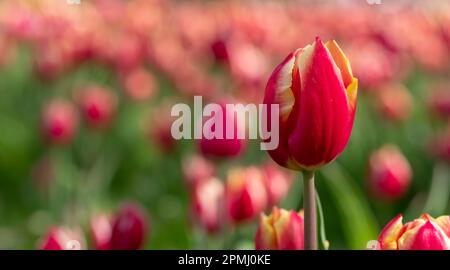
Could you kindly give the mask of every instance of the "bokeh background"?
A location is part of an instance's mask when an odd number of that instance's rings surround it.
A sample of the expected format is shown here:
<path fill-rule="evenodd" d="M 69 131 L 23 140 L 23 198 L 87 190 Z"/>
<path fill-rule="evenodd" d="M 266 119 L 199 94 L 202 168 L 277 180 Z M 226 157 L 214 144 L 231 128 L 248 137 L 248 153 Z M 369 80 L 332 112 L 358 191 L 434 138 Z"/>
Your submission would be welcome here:
<path fill-rule="evenodd" d="M 382 227 L 397 214 L 403 213 L 406 220 L 412 220 L 424 212 L 437 216 L 449 213 L 450 171 L 450 131 L 447 126 L 450 113 L 450 1 L 381 1 L 381 5 L 372 5 L 365 1 L 186 1 L 164 0 L 81 0 L 77 1 L 31 0 L 5 0 L 0 2 L 0 249 L 39 249 L 53 228 L 68 228 L 76 233 L 84 248 L 96 249 L 92 230 L 107 238 L 119 216 L 132 211 L 130 220 L 142 219 L 143 231 L 118 234 L 117 238 L 143 238 L 143 243 L 129 246 L 147 249 L 252 249 L 259 213 L 275 204 L 287 209 L 301 209 L 302 188 L 299 174 L 292 174 L 271 163 L 268 154 L 260 150 L 258 140 L 225 142 L 236 152 L 224 154 L 215 145 L 202 147 L 198 140 L 174 141 L 170 134 L 172 105 L 181 102 L 191 104 L 195 95 L 201 95 L 208 102 L 232 101 L 261 104 L 268 77 L 273 69 L 288 53 L 313 41 L 315 37 L 337 40 L 350 60 L 354 72 L 360 83 L 355 125 L 347 148 L 337 160 L 318 173 L 316 182 L 325 218 L 320 220 L 331 249 L 364 249 L 368 240 L 376 239 Z M 236 207 L 251 208 L 250 215 L 238 216 L 230 214 L 227 206 L 234 198 L 232 181 L 256 182 L 245 186 L 258 203 L 237 199 Z M 202 188 L 213 177 L 219 182 Z M 120 211 L 132 203 L 131 211 Z M 93 221 L 106 216 L 99 225 Z"/>

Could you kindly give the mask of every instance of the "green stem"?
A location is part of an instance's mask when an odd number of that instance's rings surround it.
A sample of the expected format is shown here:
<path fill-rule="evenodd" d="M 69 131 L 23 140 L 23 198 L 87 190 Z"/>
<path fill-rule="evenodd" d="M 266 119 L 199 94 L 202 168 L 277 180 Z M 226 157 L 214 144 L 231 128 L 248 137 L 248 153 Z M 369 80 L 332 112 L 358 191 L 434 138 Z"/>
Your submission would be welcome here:
<path fill-rule="evenodd" d="M 317 250 L 317 229 L 316 206 L 316 195 L 314 181 L 314 171 L 303 171 L 304 191 L 304 243 L 305 250 Z"/>

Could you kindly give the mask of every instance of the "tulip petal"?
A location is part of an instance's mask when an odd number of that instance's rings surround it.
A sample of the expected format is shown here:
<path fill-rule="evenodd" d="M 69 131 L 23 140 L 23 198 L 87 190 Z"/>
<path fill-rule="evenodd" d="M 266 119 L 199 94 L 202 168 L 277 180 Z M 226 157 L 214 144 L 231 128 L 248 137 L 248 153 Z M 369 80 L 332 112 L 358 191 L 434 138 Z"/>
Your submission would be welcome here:
<path fill-rule="evenodd" d="M 295 101 L 293 88 L 299 87 L 299 83 L 294 82 L 299 79 L 294 69 L 295 57 L 298 54 L 299 50 L 296 51 L 288 55 L 281 64 L 276 67 L 268 81 L 265 92 L 266 92 L 263 103 L 268 105 L 277 104 L 280 106 L 279 140 L 279 144 L 278 148 L 269 152 L 270 156 L 280 165 L 286 167 L 295 169 L 297 168 L 294 162 L 292 162 L 288 149 L 287 138 L 288 132 L 289 134 L 287 121 L 292 111 Z M 272 127 L 270 120 L 271 108 L 269 105 L 267 111 L 266 119 L 264 119 L 263 123 L 267 123 L 267 129 L 271 131 Z M 300 90 L 296 90 L 297 93 Z"/>
<path fill-rule="evenodd" d="M 257 231 L 255 238 L 255 249 L 258 250 L 273 250 L 277 248 L 276 243 L 276 239 L 275 230 L 273 227 L 273 216 L 267 216 L 263 214 L 261 214 L 260 220 L 260 224 Z"/>
<path fill-rule="evenodd" d="M 275 231 L 276 231 L 278 248 L 280 250 L 300 250 L 304 249 L 303 232 L 303 219 L 294 211 L 287 211 L 281 208 L 281 214 L 279 218 L 274 225 Z"/>
<path fill-rule="evenodd" d="M 447 216 L 442 216 L 438 217 L 435 221 L 446 234 L 450 239 L 450 216 L 446 215 Z"/>
<path fill-rule="evenodd" d="M 335 64 L 333 59 L 327 49 L 321 41 L 317 39 L 313 46 L 302 51 L 297 62 L 300 71 L 301 89 L 301 98 L 297 98 L 292 112 L 290 118 L 295 119 L 294 129 L 289 135 L 289 145 L 290 153 L 298 164 L 305 169 L 313 169 L 321 165 L 332 161 L 336 156 L 342 152 L 348 140 L 353 120 L 345 88 L 340 77 L 339 71 Z"/>
<path fill-rule="evenodd" d="M 397 245 L 397 240 L 401 233 L 403 225 L 402 220 L 403 218 L 401 214 L 399 214 L 391 221 L 386 225 L 380 234 L 378 240 L 380 244 L 380 248 L 383 250 L 395 250 L 398 248 Z"/>
<path fill-rule="evenodd" d="M 349 87 L 349 86 L 354 80 L 349 60 L 347 58 L 335 40 L 331 40 L 325 43 L 325 45 L 333 58 L 335 63 L 339 69 L 341 73 L 342 79 L 345 87 Z"/>
<path fill-rule="evenodd" d="M 445 234 L 434 222 L 430 220 L 426 220 L 423 225 L 414 227 L 413 229 L 407 231 L 400 237 L 398 241 L 398 245 L 399 249 L 416 250 L 444 250 L 450 248 L 449 240 Z"/>

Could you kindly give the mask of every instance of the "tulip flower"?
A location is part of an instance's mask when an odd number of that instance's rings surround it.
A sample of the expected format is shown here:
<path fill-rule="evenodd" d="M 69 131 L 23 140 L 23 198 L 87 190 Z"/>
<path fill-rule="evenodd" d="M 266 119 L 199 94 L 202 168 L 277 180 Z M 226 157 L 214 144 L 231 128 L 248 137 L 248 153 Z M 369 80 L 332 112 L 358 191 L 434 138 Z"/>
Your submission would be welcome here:
<path fill-rule="evenodd" d="M 64 227 L 52 227 L 48 232 L 46 236 L 41 240 L 40 249 L 45 250 L 77 250 L 84 249 L 85 247 L 84 239 L 81 230 L 77 229 L 72 229 Z"/>
<path fill-rule="evenodd" d="M 207 134 L 204 132 L 212 132 L 207 130 L 203 130 L 201 140 L 199 140 L 199 149 L 204 156 L 219 158 L 228 158 L 237 156 L 241 154 L 244 150 L 246 146 L 246 140 L 238 138 L 239 130 L 245 128 L 238 120 L 235 116 L 233 111 L 227 110 L 225 103 L 219 103 L 222 109 L 222 138 L 214 138 L 209 139 Z M 227 125 L 231 125 L 230 122 L 233 122 L 234 134 L 234 138 L 227 138 Z M 211 117 L 215 117 L 213 114 Z"/>
<path fill-rule="evenodd" d="M 429 150 L 433 156 L 445 162 L 450 163 L 450 129 L 448 126 L 447 129 L 440 134 L 434 136 L 431 140 L 429 144 Z"/>
<path fill-rule="evenodd" d="M 290 211 L 274 207 L 271 214 L 268 216 L 261 214 L 259 225 L 255 237 L 255 248 L 258 250 L 304 250 L 304 228 L 303 211 L 297 212 L 290 210 Z"/>
<path fill-rule="evenodd" d="M 313 170 L 334 160 L 344 149 L 348 141 L 352 129 L 356 105 L 357 88 L 358 80 L 353 77 L 349 62 L 335 41 L 330 41 L 325 44 L 318 38 L 313 44 L 297 50 L 289 55 L 273 72 L 267 84 L 264 101 L 265 104 L 278 104 L 280 108 L 279 124 L 280 128 L 280 144 L 278 148 L 268 152 L 279 165 L 289 168 L 299 170 Z M 269 121 L 268 128 L 272 125 Z"/>
<path fill-rule="evenodd" d="M 219 231 L 224 224 L 224 213 L 223 209 L 224 205 L 224 187 L 223 183 L 219 180 L 215 178 L 211 178 L 198 184 L 194 189 L 193 195 L 192 210 L 194 218 L 197 224 L 208 232 L 213 233 Z"/>
<path fill-rule="evenodd" d="M 372 154 L 369 161 L 368 185 L 371 192 L 376 196 L 386 199 L 394 200 L 400 198 L 407 190 L 411 182 L 412 172 L 411 168 L 406 158 L 402 154 L 397 147 L 390 145 L 386 145 Z"/>
<path fill-rule="evenodd" d="M 147 229 L 148 223 L 147 216 L 144 211 L 138 205 L 132 204 L 125 204 L 119 211 L 116 215 L 112 223 L 112 230 L 111 235 L 110 248 L 114 250 L 136 250 L 142 248 L 145 240 L 148 228 Z"/>
<path fill-rule="evenodd" d="M 314 43 L 289 54 L 283 62 L 277 66 L 270 77 L 265 90 L 264 104 L 273 105 L 279 105 L 279 144 L 278 148 L 268 151 L 273 160 L 282 166 L 292 169 L 303 171 L 304 187 L 305 231 L 305 249 L 317 249 L 316 232 L 316 218 L 314 176 L 314 170 L 334 160 L 344 149 L 347 144 L 352 130 L 356 106 L 357 89 L 358 81 L 352 74 L 350 63 L 338 45 L 334 40 L 324 43 L 317 37 Z M 268 131 L 272 129 L 272 124 L 270 120 L 266 122 Z M 271 106 L 269 106 L 268 115 L 272 114 Z"/>
<path fill-rule="evenodd" d="M 403 216 L 400 214 L 387 224 L 380 234 L 378 239 L 380 249 L 385 250 L 450 250 L 450 216 L 441 216 L 437 218 L 433 218 L 427 214 L 423 214 L 419 219 L 403 224 Z"/>
<path fill-rule="evenodd" d="M 170 111 L 170 107 L 167 103 L 154 109 L 151 115 L 146 123 L 144 128 L 147 129 L 147 134 L 152 143 L 158 147 L 162 152 L 166 153 L 170 153 L 176 146 L 176 141 L 172 135 L 171 131 L 171 127 L 174 120 L 171 116 Z"/>
<path fill-rule="evenodd" d="M 262 211 L 267 207 L 267 192 L 265 188 L 263 174 L 257 167 L 249 167 L 247 168 L 235 168 L 229 171 L 227 177 L 225 196 L 226 200 L 228 215 L 231 221 L 238 223 L 254 219 Z"/>
<path fill-rule="evenodd" d="M 78 117 L 75 106 L 70 103 L 63 100 L 57 99 L 50 102 L 44 109 L 42 116 L 42 122 L 41 127 L 43 135 L 48 142 L 55 144 L 66 144 L 70 142 L 73 138 L 77 129 L 78 125 Z"/>
<path fill-rule="evenodd" d="M 110 123 L 115 113 L 117 100 L 113 92 L 96 85 L 92 85 L 84 88 L 80 90 L 76 93 L 78 102 L 82 113 L 83 113 L 84 118 L 89 125 L 94 128 L 106 128 Z"/>
<path fill-rule="evenodd" d="M 111 247 L 111 241 L 112 229 L 111 218 L 106 214 L 99 214 L 92 217 L 90 221 L 90 234 L 94 248 L 97 250 L 109 250 Z"/>

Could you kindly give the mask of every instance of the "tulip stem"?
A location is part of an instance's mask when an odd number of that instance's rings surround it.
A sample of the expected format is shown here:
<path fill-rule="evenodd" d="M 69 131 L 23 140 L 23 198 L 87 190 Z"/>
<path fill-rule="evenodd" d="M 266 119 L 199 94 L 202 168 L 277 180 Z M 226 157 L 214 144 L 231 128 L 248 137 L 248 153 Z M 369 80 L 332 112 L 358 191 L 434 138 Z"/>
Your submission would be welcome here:
<path fill-rule="evenodd" d="M 305 250 L 317 250 L 317 229 L 316 206 L 316 196 L 314 180 L 314 171 L 303 171 L 304 193 L 304 246 Z"/>

